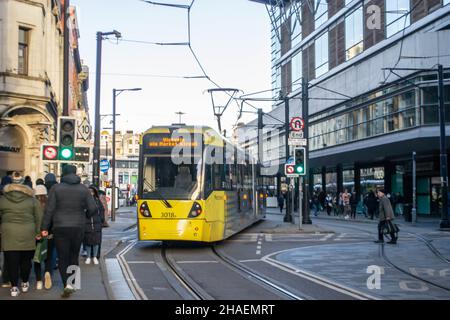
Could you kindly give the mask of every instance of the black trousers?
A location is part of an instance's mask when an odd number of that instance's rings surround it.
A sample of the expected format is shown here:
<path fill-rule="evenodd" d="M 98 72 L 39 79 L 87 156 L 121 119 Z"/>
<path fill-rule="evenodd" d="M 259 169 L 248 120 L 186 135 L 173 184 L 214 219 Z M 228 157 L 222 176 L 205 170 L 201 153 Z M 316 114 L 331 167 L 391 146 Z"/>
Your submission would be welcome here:
<path fill-rule="evenodd" d="M 384 241 L 383 227 L 386 222 L 387 221 L 380 221 L 378 225 L 378 235 L 379 241 Z M 397 241 L 397 237 L 395 233 L 396 232 L 391 232 L 390 235 L 392 241 Z"/>
<path fill-rule="evenodd" d="M 371 209 L 368 209 L 368 215 L 372 221 L 374 218 L 375 210 Z"/>
<path fill-rule="evenodd" d="M 48 272 L 51 273 L 52 271 L 52 263 L 54 243 L 54 239 L 49 239 L 47 243 L 48 243 L 47 252 L 47 258 L 45 261 L 45 267 L 44 272 Z M 42 281 L 42 268 L 40 263 L 38 263 L 34 262 L 34 270 L 36 278 L 36 281 Z"/>
<path fill-rule="evenodd" d="M 17 287 L 19 283 L 19 275 L 22 282 L 28 282 L 31 271 L 32 265 L 32 260 L 34 256 L 34 250 L 32 251 L 4 251 L 5 262 L 5 266 L 7 270 L 8 276 L 11 283 L 12 287 Z"/>
<path fill-rule="evenodd" d="M 64 286 L 66 286 L 68 277 L 72 274 L 67 274 L 68 267 L 73 265 L 78 266 L 79 264 L 79 254 L 82 243 L 84 236 L 84 229 L 77 227 L 63 227 L 59 228 L 54 228 L 54 244 L 56 248 L 59 260 L 58 264 L 59 270 Z"/>

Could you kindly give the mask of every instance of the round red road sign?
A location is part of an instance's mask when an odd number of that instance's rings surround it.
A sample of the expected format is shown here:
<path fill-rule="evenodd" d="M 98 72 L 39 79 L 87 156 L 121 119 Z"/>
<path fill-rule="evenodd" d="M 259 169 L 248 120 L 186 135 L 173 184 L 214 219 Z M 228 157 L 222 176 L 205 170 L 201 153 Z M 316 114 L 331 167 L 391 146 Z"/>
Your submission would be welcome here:
<path fill-rule="evenodd" d="M 290 124 L 290 128 L 294 131 L 298 132 L 303 130 L 305 125 L 304 120 L 300 117 L 294 117 L 293 119 L 292 117 Z"/>
<path fill-rule="evenodd" d="M 292 165 L 286 165 L 286 174 L 294 174 L 295 172 L 295 167 Z"/>
<path fill-rule="evenodd" d="M 51 160 L 55 160 L 57 156 L 57 148 L 53 146 L 46 146 L 43 151 L 45 159 Z"/>

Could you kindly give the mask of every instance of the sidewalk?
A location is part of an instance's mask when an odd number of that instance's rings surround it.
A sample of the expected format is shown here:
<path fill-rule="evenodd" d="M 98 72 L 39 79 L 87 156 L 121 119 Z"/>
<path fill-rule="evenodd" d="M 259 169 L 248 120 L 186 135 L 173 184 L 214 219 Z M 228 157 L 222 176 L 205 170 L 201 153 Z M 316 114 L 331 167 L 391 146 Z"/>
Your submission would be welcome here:
<path fill-rule="evenodd" d="M 84 258 L 80 257 L 81 277 L 81 289 L 73 294 L 70 300 L 108 300 L 108 296 L 106 291 L 102 269 L 104 268 L 101 264 L 102 258 L 99 265 L 84 265 Z M 101 250 L 103 256 L 116 247 L 122 241 L 121 239 L 136 223 L 135 207 L 129 208 L 120 208 L 117 213 L 115 222 L 109 221 L 110 228 L 103 228 L 103 238 Z M 35 289 L 36 285 L 33 269 L 30 278 L 30 291 L 27 293 L 21 293 L 18 297 L 14 298 L 10 297 L 10 292 L 9 288 L 0 288 L 0 300 L 65 300 L 61 297 L 62 289 L 62 282 L 58 270 L 54 270 L 52 278 L 53 286 L 51 290 L 45 290 L 38 291 Z"/>

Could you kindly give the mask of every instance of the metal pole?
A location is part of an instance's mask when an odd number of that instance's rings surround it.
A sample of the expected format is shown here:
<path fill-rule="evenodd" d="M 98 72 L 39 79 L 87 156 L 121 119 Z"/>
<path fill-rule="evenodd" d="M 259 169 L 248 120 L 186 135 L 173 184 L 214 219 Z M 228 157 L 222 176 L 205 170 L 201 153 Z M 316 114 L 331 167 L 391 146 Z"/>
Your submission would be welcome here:
<path fill-rule="evenodd" d="M 100 111 L 100 104 L 101 82 L 101 64 L 102 46 L 102 42 L 103 38 L 102 32 L 97 32 L 97 50 L 96 73 L 96 86 L 95 109 L 95 130 L 94 137 L 93 160 L 93 172 L 92 176 L 93 184 L 97 187 L 99 187 L 99 169 L 100 147 L 100 128 L 101 124 Z"/>
<path fill-rule="evenodd" d="M 300 231 L 302 228 L 303 221 L 303 216 L 302 199 L 303 195 L 302 194 L 303 188 L 302 190 L 303 179 L 301 175 L 299 178 L 299 200 L 298 204 L 299 212 L 299 227 Z"/>
<path fill-rule="evenodd" d="M 305 125 L 304 132 L 304 137 L 307 141 L 307 146 L 305 146 L 305 164 L 306 162 L 305 170 L 306 174 L 304 180 L 304 190 L 303 194 L 304 202 L 304 211 L 303 220 L 304 218 L 303 224 L 313 224 L 310 217 L 310 213 L 308 200 L 309 186 L 309 140 L 308 142 L 309 134 L 309 130 L 308 126 L 309 126 L 308 114 L 309 104 L 308 83 L 307 79 L 303 78 L 302 81 L 302 117 L 304 121 Z"/>
<path fill-rule="evenodd" d="M 113 124 L 112 151 L 112 196 L 111 217 L 111 221 L 115 221 L 115 211 L 116 184 L 116 177 L 115 173 L 116 163 L 116 89 L 113 89 Z"/>
<path fill-rule="evenodd" d="M 289 108 L 289 100 L 287 96 L 284 98 L 285 104 L 285 147 L 286 159 L 285 163 L 287 163 L 290 155 L 289 140 L 289 119 L 290 115 Z M 292 222 L 291 207 L 290 196 L 291 192 L 290 187 L 288 184 L 288 189 L 286 195 L 286 213 L 284 218 L 284 222 Z M 287 180 L 286 178 L 286 182 L 288 182 Z"/>
<path fill-rule="evenodd" d="M 69 10 L 70 4 L 70 0 L 64 0 L 64 15 L 63 42 L 64 40 L 63 53 L 64 54 L 63 61 L 64 68 L 63 77 L 63 116 L 69 116 L 69 50 L 70 44 L 69 25 L 69 21 L 70 15 Z"/>
<path fill-rule="evenodd" d="M 295 178 L 291 178 L 291 185 L 292 189 L 291 193 L 292 201 L 291 210 L 291 214 L 292 220 L 291 218 L 291 223 L 295 223 L 294 217 L 295 205 Z"/>
<path fill-rule="evenodd" d="M 440 131 L 440 156 L 441 190 L 442 200 L 441 217 L 440 228 L 450 228 L 450 221 L 448 218 L 448 177 L 447 160 L 446 147 L 445 116 L 444 93 L 444 83 L 443 66 L 438 64 L 438 74 L 439 82 L 438 89 L 439 109 Z"/>
<path fill-rule="evenodd" d="M 412 222 L 414 225 L 417 221 L 416 202 L 416 152 L 413 152 L 412 159 L 413 163 L 412 164 L 412 170 L 413 178 L 412 176 L 413 182 L 413 194 L 412 213 L 411 211 L 412 218 Z"/>
<path fill-rule="evenodd" d="M 262 109 L 258 109 L 258 134 L 257 132 L 258 138 L 258 143 L 257 141 L 258 147 L 258 158 L 257 171 L 257 175 L 260 176 L 261 175 L 261 171 L 263 160 L 263 131 L 262 133 L 263 127 L 263 111 Z"/>

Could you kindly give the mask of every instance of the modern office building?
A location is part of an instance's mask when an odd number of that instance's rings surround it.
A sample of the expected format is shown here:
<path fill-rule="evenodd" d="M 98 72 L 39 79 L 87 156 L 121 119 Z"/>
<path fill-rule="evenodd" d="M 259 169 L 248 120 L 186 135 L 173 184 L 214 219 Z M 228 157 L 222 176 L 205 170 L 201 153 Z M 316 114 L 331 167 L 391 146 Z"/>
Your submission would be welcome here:
<path fill-rule="evenodd" d="M 285 163 L 284 130 L 276 127 L 277 118 L 280 126 L 285 118 L 285 97 L 289 100 L 290 116 L 302 116 L 301 84 L 304 78 L 308 83 L 309 155 L 309 168 L 310 192 L 318 188 L 337 194 L 345 188 L 352 189 L 361 195 L 377 187 L 383 187 L 391 193 L 402 193 L 407 203 L 412 203 L 412 153 L 417 152 L 417 213 L 424 215 L 439 215 L 440 187 L 438 88 L 437 64 L 444 65 L 444 90 L 447 137 L 447 154 L 450 146 L 450 25 L 450 0 L 333 0 L 273 1 L 253 0 L 266 6 L 272 25 L 272 79 L 274 105 L 272 111 L 264 116 L 264 123 L 270 123 L 264 131 L 264 163 Z M 252 150 L 257 147 L 255 120 L 237 130 L 254 132 L 241 143 Z M 281 176 L 279 172 L 277 182 L 279 187 Z M 278 144 L 270 143 L 275 138 Z"/>

